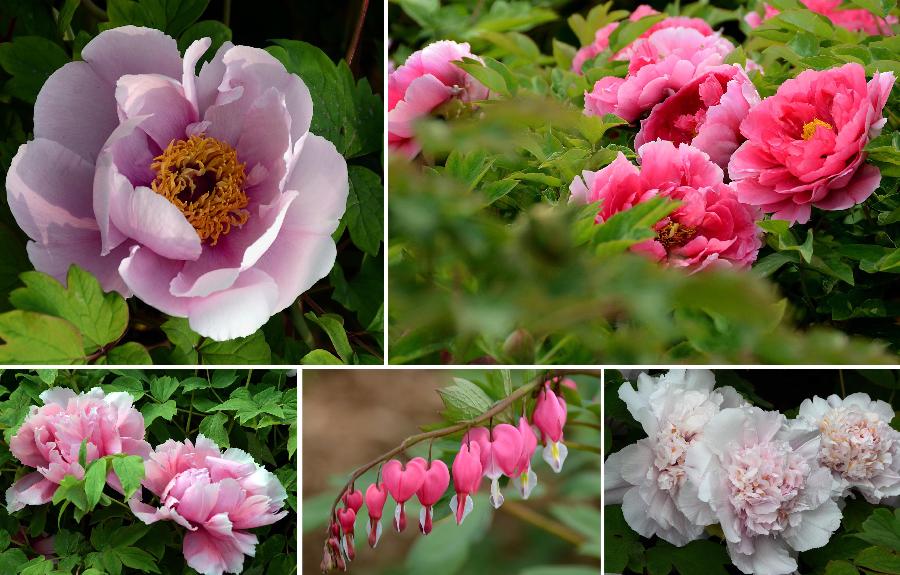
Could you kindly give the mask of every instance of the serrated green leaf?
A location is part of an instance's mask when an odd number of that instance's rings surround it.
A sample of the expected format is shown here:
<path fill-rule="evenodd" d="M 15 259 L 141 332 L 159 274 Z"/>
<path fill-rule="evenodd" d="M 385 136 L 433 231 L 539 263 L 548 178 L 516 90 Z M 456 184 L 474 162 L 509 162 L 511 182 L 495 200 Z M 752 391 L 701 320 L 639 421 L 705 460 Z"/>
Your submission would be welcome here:
<path fill-rule="evenodd" d="M 149 426 L 156 418 L 161 418 L 167 421 L 171 421 L 177 411 L 175 400 L 169 400 L 163 403 L 147 403 L 141 408 L 141 412 L 144 418 L 146 426 Z"/>
<path fill-rule="evenodd" d="M 42 314 L 27 311 L 16 310 L 0 314 L 0 337 L 6 343 L 0 346 L 0 364 L 73 364 L 84 363 L 86 359 L 82 337 L 76 328 L 66 320 Z"/>
<path fill-rule="evenodd" d="M 219 342 L 209 339 L 205 340 L 199 347 L 201 363 L 211 365 L 215 364 L 236 365 L 263 365 L 271 363 L 271 350 L 261 330 L 248 337 Z"/>
<path fill-rule="evenodd" d="M 489 409 L 493 402 L 482 389 L 470 381 L 462 378 L 454 378 L 454 384 L 437 390 L 446 408 L 444 415 L 450 422 L 455 422 L 474 418 Z"/>
<path fill-rule="evenodd" d="M 117 456 L 112 459 L 112 467 L 114 472 L 121 482 L 126 500 L 130 498 L 139 487 L 144 477 L 145 472 L 143 459 L 138 456 Z"/>
<path fill-rule="evenodd" d="M 221 448 L 230 448 L 230 442 L 228 434 L 224 426 L 228 421 L 228 417 L 222 413 L 216 413 L 206 417 L 201 422 L 199 428 L 200 433 L 214 442 Z"/>
<path fill-rule="evenodd" d="M 164 376 L 151 379 L 150 386 L 151 394 L 158 402 L 163 403 L 167 401 L 178 388 L 180 384 L 178 380 L 170 376 Z"/>
<path fill-rule="evenodd" d="M 104 457 L 90 463 L 85 474 L 84 481 L 84 490 L 86 495 L 87 505 L 87 510 L 93 510 L 100 500 L 104 488 L 106 484 L 107 470 L 107 461 Z"/>
<path fill-rule="evenodd" d="M 349 170 L 350 189 L 344 218 L 352 240 L 355 245 L 372 256 L 376 256 L 380 250 L 381 244 L 384 240 L 383 187 L 380 176 L 368 169 L 360 166 L 350 165 Z"/>

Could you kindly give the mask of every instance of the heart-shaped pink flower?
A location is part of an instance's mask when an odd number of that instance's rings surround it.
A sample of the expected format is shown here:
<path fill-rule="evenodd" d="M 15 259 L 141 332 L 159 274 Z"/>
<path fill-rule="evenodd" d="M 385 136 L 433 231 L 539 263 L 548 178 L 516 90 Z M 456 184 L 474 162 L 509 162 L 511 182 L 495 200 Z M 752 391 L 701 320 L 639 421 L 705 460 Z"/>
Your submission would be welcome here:
<path fill-rule="evenodd" d="M 425 460 L 421 458 L 414 458 L 404 466 L 399 460 L 393 459 L 383 465 L 382 474 L 384 486 L 399 505 L 396 509 L 394 527 L 399 532 L 404 531 L 406 524 L 406 518 L 404 508 L 405 501 L 411 498 L 418 491 L 425 479 Z"/>
<path fill-rule="evenodd" d="M 347 508 L 353 509 L 353 511 L 358 513 L 363 503 L 363 495 L 361 491 L 357 490 L 352 486 L 348 491 L 346 491 L 342 497 L 342 501 Z"/>
<path fill-rule="evenodd" d="M 523 499 L 527 499 L 537 482 L 537 477 L 531 467 L 531 459 L 537 447 L 537 438 L 530 424 L 525 416 L 521 416 L 518 425 L 518 430 L 522 439 L 522 450 L 513 477 L 513 482 L 519 491 Z"/>
<path fill-rule="evenodd" d="M 354 537 L 356 514 L 355 510 L 351 508 L 337 509 L 337 518 L 344 536 L 341 541 L 344 551 L 350 560 L 355 559 Z"/>
<path fill-rule="evenodd" d="M 495 508 L 499 508 L 505 500 L 499 488 L 499 479 L 503 474 L 510 477 L 514 476 L 522 451 L 523 440 L 518 429 L 508 424 L 499 424 L 491 430 L 481 427 L 470 430 L 463 438 L 463 442 L 476 441 L 480 447 L 480 456 L 484 475 L 491 480 L 491 503 Z"/>
<path fill-rule="evenodd" d="M 542 440 L 544 444 L 543 457 L 553 470 L 558 473 L 561 469 L 567 455 L 567 447 L 562 443 L 563 435 L 563 428 L 565 424 L 567 415 L 567 407 L 564 399 L 556 395 L 550 387 L 549 382 L 547 382 L 538 397 L 532 417 L 534 423 L 542 435 Z"/>
<path fill-rule="evenodd" d="M 449 485 L 450 475 L 449 471 L 445 463 L 440 460 L 435 460 L 428 463 L 425 472 L 423 484 L 417 492 L 417 496 L 422 506 L 420 514 L 420 529 L 422 533 L 426 535 L 430 533 L 432 529 L 432 508 L 441 498 Z"/>
<path fill-rule="evenodd" d="M 382 527 L 380 521 L 388 494 L 382 482 L 377 484 L 372 484 L 367 488 L 365 496 L 365 503 L 368 511 L 369 521 L 367 528 L 368 540 L 370 547 L 374 548 L 377 544 L 382 532 Z"/>
<path fill-rule="evenodd" d="M 478 442 L 463 443 L 459 452 L 456 456 L 452 465 L 452 473 L 456 495 L 451 498 L 450 506 L 456 517 L 458 525 L 462 523 L 465 518 L 471 511 L 474 505 L 470 496 L 477 491 L 481 481 L 483 473 L 480 454 L 481 450 Z"/>

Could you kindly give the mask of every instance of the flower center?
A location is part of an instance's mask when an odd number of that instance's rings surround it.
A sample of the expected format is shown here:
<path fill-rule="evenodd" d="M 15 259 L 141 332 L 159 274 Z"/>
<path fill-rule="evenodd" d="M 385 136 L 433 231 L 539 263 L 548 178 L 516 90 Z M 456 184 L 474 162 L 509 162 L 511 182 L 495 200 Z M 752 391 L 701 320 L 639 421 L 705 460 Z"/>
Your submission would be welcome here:
<path fill-rule="evenodd" d="M 740 449 L 733 453 L 725 471 L 728 476 L 729 500 L 745 533 L 753 535 L 766 535 L 783 530 L 790 525 L 789 517 L 798 505 L 798 499 L 805 486 L 806 478 L 810 471 L 809 465 L 798 455 L 794 453 L 786 442 L 773 442 Z"/>
<path fill-rule="evenodd" d="M 815 134 L 818 127 L 822 127 L 829 130 L 833 130 L 831 125 L 815 117 L 813 120 L 805 124 L 804 125 L 802 131 L 802 140 L 810 140 Z"/>
<path fill-rule="evenodd" d="M 889 425 L 874 414 L 865 413 L 855 409 L 842 408 L 834 410 L 823 418 L 820 424 L 822 439 L 819 462 L 850 480 L 860 481 L 872 478 L 887 468 L 891 464 L 892 434 Z"/>
<path fill-rule="evenodd" d="M 676 222 L 670 222 L 657 231 L 657 239 L 667 251 L 684 246 L 686 244 L 696 236 L 697 232 L 696 227 L 684 226 Z"/>
<path fill-rule="evenodd" d="M 205 135 L 192 135 L 186 140 L 173 140 L 150 166 L 158 175 L 151 185 L 154 191 L 163 196 L 178 208 L 194 228 L 202 241 L 207 241 L 215 246 L 220 236 L 228 234 L 233 226 L 241 226 L 248 220 L 249 214 L 245 209 L 248 204 L 248 199 L 242 188 L 245 180 L 245 165 L 238 161 L 236 150 L 226 143 Z"/>
<path fill-rule="evenodd" d="M 667 427 L 659 431 L 655 451 L 655 459 L 654 463 L 659 472 L 657 483 L 660 489 L 668 491 L 679 487 L 683 482 L 685 474 L 684 465 L 688 449 L 697 435 L 693 433 L 686 433 L 680 429 L 673 423 L 669 423 Z"/>

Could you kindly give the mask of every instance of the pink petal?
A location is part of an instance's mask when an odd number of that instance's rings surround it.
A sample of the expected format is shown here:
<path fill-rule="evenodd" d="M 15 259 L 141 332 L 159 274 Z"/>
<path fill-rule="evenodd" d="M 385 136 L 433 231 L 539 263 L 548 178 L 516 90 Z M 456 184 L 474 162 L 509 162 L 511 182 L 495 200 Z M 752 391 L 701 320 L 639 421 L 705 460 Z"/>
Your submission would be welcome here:
<path fill-rule="evenodd" d="M 290 216 L 286 219 L 285 226 L 292 230 L 331 235 L 336 229 L 345 210 L 349 191 L 349 185 L 346 162 L 330 141 L 310 133 L 302 142 L 298 142 L 294 149 L 294 154 L 284 186 L 284 191 L 295 190 L 301 193 L 296 203 L 303 206 L 302 210 L 292 210 Z"/>
<path fill-rule="evenodd" d="M 130 255 L 122 261 L 119 267 L 119 272 L 123 280 L 137 297 L 149 305 L 165 313 L 179 317 L 187 317 L 190 299 L 173 296 L 169 289 L 170 282 L 179 272 L 182 267 L 182 262 L 175 261 L 161 257 L 148 248 L 135 246 L 130 249 Z"/>
<path fill-rule="evenodd" d="M 96 277 L 105 291 L 115 291 L 127 298 L 133 293 L 120 276 L 118 270 L 121 262 L 128 256 L 131 244 L 123 244 L 113 250 L 107 255 L 101 256 L 100 236 L 99 235 L 78 240 L 73 240 L 41 244 L 29 241 L 27 248 L 29 258 L 36 269 L 54 277 L 65 285 L 68 271 L 71 265 L 75 264 L 89 272 Z"/>
<path fill-rule="evenodd" d="M 114 85 L 120 77 L 129 74 L 161 74 L 180 80 L 182 72 L 182 60 L 175 40 L 158 30 L 132 26 L 124 26 L 107 30 L 97 36 L 82 49 L 82 57 L 104 80 Z"/>
<path fill-rule="evenodd" d="M 164 149 L 174 140 L 179 140 L 185 138 L 185 129 L 191 123 L 197 121 L 198 117 L 190 102 L 185 96 L 183 87 L 175 80 L 165 76 L 146 74 L 123 76 L 118 80 L 115 93 L 120 112 L 126 118 L 146 115 L 150 116 L 140 124 L 140 128 L 150 136 L 160 149 Z"/>
<path fill-rule="evenodd" d="M 24 476 L 16 482 L 6 491 L 7 507 L 7 512 L 12 513 L 21 509 L 28 505 L 41 505 L 49 503 L 58 486 L 58 485 L 45 479 L 39 472 L 33 472 Z"/>
<path fill-rule="evenodd" d="M 252 268 L 241 274 L 231 287 L 202 298 L 194 298 L 191 302 L 188 317 L 191 328 L 200 334 L 215 340 L 220 341 L 249 336 L 262 326 L 277 311 L 275 307 L 279 293 L 279 287 L 271 276 L 258 269 Z"/>
<path fill-rule="evenodd" d="M 186 534 L 183 545 L 183 552 L 188 565 L 202 575 L 221 575 L 226 572 L 233 573 L 238 573 L 242 572 L 245 553 L 252 555 L 257 541 L 256 536 L 247 533 L 235 532 L 228 538 L 220 539 L 202 529 L 197 531 Z"/>

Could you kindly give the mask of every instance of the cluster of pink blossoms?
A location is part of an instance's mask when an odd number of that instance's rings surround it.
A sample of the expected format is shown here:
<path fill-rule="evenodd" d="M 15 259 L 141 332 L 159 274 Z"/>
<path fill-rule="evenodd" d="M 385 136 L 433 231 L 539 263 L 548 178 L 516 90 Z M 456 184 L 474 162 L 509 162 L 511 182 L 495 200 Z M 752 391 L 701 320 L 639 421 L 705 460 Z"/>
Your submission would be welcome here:
<path fill-rule="evenodd" d="M 65 476 L 84 479 L 85 469 L 79 462 L 81 444 L 85 444 L 86 464 L 108 455 L 129 454 L 145 459 L 145 477 L 141 484 L 159 499 L 159 508 L 142 503 L 139 489 L 128 503 L 138 519 L 148 524 L 161 520 L 171 520 L 188 530 L 183 543 L 183 552 L 188 565 L 202 575 L 219 575 L 242 572 L 245 555 L 254 556 L 257 539 L 248 529 L 274 523 L 288 514 L 282 509 L 287 493 L 275 475 L 255 463 L 251 456 L 238 449 L 221 450 L 201 433 L 195 443 L 170 440 L 153 450 L 145 440 L 144 416 L 132 406 L 133 398 L 123 391 L 106 394 L 98 387 L 80 395 L 67 388 L 52 388 L 42 393 L 43 407 L 33 406 L 25 421 L 10 441 L 10 451 L 22 464 L 37 469 L 12 485 L 6 492 L 7 510 L 11 513 L 30 505 L 48 504 Z M 122 488 L 117 476 L 111 470 L 107 483 L 121 494 Z"/>
<path fill-rule="evenodd" d="M 853 31 L 863 32 L 868 35 L 893 35 L 892 25 L 897 23 L 897 16 L 890 15 L 886 19 L 877 17 L 869 11 L 861 8 L 841 9 L 842 0 L 800 0 L 803 5 L 811 11 L 822 15 L 829 19 L 834 25 Z M 781 11 L 767 3 L 763 3 L 763 14 L 753 11 L 745 15 L 744 20 L 751 28 L 756 28 L 765 21 L 779 14 Z"/>
<path fill-rule="evenodd" d="M 635 390 L 628 382 L 619 387 L 619 395 L 648 436 L 608 457 L 605 468 L 605 504 L 621 504 L 625 520 L 640 536 L 657 536 L 678 547 L 704 537 L 706 526 L 717 524 L 722 528 L 732 562 L 743 574 L 786 575 L 797 571 L 797 553 L 825 546 L 842 521 L 842 498 L 858 494 L 874 504 L 900 494 L 900 433 L 889 426 L 894 414 L 890 405 L 860 392 L 846 397 L 813 398 L 802 403 L 797 418 L 789 421 L 782 414 L 749 406 L 732 387 L 715 388 L 715 377 L 709 370 L 673 370 L 657 378 L 640 373 Z"/>
<path fill-rule="evenodd" d="M 388 495 L 397 503 L 392 524 L 398 534 L 407 528 L 405 504 L 415 496 L 420 504 L 419 531 L 427 536 L 433 528 L 433 506 L 440 501 L 452 481 L 455 494 L 451 497 L 450 507 L 457 524 L 461 524 L 475 506 L 472 497 L 479 489 L 484 477 L 490 479 L 490 501 L 494 508 L 499 508 L 505 501 L 498 482 L 503 475 L 511 479 L 523 499 L 527 499 L 538 481 L 530 461 L 540 441 L 531 424 L 540 432 L 543 458 L 555 472 L 560 473 L 567 455 L 563 432 L 567 416 L 566 402 L 558 391 L 561 386 L 575 388 L 573 380 L 554 378 L 539 389 L 530 424 L 524 413 L 516 426 L 503 423 L 488 428 L 482 427 L 472 428 L 463 436 L 460 447 L 450 469 L 439 459 L 414 458 L 404 464 L 396 458 L 388 461 L 381 467 L 380 480 L 368 486 L 364 494 L 352 486 L 340 497 L 344 507 L 337 508 L 330 523 L 321 566 L 324 573 L 334 569 L 347 570 L 349 561 L 355 559 L 355 520 L 364 502 L 370 519 L 366 527 L 370 547 L 375 548 L 382 534 L 381 520 Z"/>

